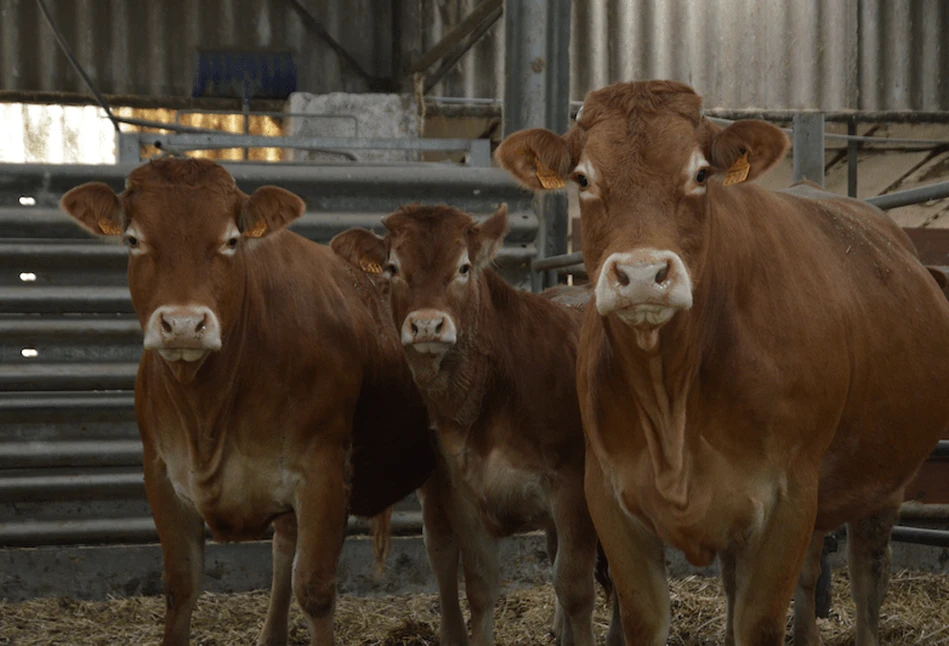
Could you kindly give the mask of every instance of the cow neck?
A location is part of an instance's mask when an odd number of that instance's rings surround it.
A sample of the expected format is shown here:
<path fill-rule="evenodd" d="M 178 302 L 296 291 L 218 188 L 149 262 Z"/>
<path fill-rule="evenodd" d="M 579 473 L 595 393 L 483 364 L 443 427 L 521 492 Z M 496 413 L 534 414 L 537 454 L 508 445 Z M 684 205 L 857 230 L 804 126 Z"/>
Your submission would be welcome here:
<path fill-rule="evenodd" d="M 466 432 L 477 422 L 482 410 L 482 402 L 491 386 L 495 360 L 492 356 L 492 342 L 483 331 L 497 329 L 493 324 L 497 314 L 492 299 L 492 291 L 489 285 L 490 270 L 485 270 L 484 280 L 478 282 L 478 304 L 469 308 L 465 320 L 461 322 L 456 345 L 443 357 L 437 374 L 429 378 L 421 377 L 419 371 L 413 367 L 413 374 L 436 423 L 441 427 L 449 427 Z"/>
<path fill-rule="evenodd" d="M 253 367 L 247 366 L 247 350 L 255 336 L 259 336 L 252 314 L 257 304 L 252 302 L 251 275 L 249 263 L 242 260 L 238 270 L 242 276 L 235 283 L 242 291 L 238 300 L 238 317 L 227 323 L 222 331 L 222 350 L 209 356 L 190 383 L 183 384 L 176 380 L 167 366 L 163 366 L 162 374 L 169 389 L 179 396 L 170 398 L 179 408 L 179 416 L 189 420 L 189 435 L 200 470 L 208 478 L 217 472 L 223 457 L 227 431 L 234 421 L 238 399 L 243 385 L 241 375 L 253 374 Z"/>
<path fill-rule="evenodd" d="M 654 485 L 661 498 L 675 509 L 686 510 L 690 501 L 690 478 L 693 457 L 690 452 L 687 421 L 687 401 L 697 372 L 698 364 L 690 337 L 691 326 L 681 313 L 660 331 L 659 346 L 649 353 L 643 352 L 638 346 L 634 332 L 613 317 L 605 321 L 606 333 L 619 360 L 615 365 L 622 371 L 624 380 L 632 391 L 637 422 L 645 437 L 649 459 L 654 475 Z"/>

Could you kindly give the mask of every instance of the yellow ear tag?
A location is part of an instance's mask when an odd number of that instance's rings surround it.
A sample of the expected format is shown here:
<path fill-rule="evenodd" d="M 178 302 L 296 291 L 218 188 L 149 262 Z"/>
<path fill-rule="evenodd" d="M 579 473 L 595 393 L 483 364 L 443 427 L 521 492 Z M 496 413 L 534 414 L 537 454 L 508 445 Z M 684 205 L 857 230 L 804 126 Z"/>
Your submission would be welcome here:
<path fill-rule="evenodd" d="M 743 182 L 747 179 L 751 167 L 748 161 L 748 151 L 746 150 L 743 155 L 734 162 L 727 172 L 722 185 L 729 186 Z"/>
<path fill-rule="evenodd" d="M 374 274 L 379 274 L 382 272 L 382 268 L 379 264 L 369 261 L 365 259 L 361 259 L 359 263 L 360 267 L 365 273 Z"/>
<path fill-rule="evenodd" d="M 262 220 L 255 222 L 254 227 L 244 232 L 244 236 L 252 238 L 261 238 L 266 231 L 267 227 L 266 223 Z"/>
<path fill-rule="evenodd" d="M 536 175 L 538 180 L 545 189 L 558 189 L 566 186 L 565 182 L 560 175 L 543 164 L 538 160 L 536 163 Z"/>
<path fill-rule="evenodd" d="M 535 174 L 542 187 L 546 189 L 557 189 L 565 187 L 566 183 L 559 174 L 548 167 L 539 160 L 532 150 L 526 149 L 521 149 L 520 154 L 529 158 L 530 162 L 535 166 Z"/>
<path fill-rule="evenodd" d="M 122 235 L 122 229 L 106 218 L 100 218 L 97 223 L 103 234 L 110 236 Z"/>

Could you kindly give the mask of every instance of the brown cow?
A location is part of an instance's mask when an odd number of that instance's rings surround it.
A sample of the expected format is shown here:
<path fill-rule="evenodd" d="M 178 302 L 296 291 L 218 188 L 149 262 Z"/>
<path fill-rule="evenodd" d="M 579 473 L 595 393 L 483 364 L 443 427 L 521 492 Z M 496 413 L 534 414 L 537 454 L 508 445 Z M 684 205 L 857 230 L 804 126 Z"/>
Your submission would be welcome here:
<path fill-rule="evenodd" d="M 407 206 L 384 219 L 389 234 L 383 239 L 365 230 L 349 230 L 330 244 L 362 265 L 383 266 L 389 281 L 393 315 L 410 366 L 434 422 L 452 486 L 449 514 L 460 548 L 472 618 L 472 640 L 477 645 L 493 644 L 493 610 L 499 593 L 498 538 L 529 529 L 546 529 L 558 602 L 553 628 L 564 644 L 593 645 L 592 617 L 597 539 L 583 495 L 584 444 L 575 381 L 576 347 L 582 312 L 513 288 L 488 266 L 507 230 L 506 206 L 478 225 L 469 215 L 448 206 Z M 456 594 L 447 594 L 457 579 L 458 549 L 444 548 L 441 564 L 432 562 L 443 590 L 441 644 L 465 644 L 467 639 Z M 616 626 L 609 643 L 623 643 Z"/>
<path fill-rule="evenodd" d="M 165 158 L 139 167 L 129 175 L 124 193 L 117 196 L 103 183 L 90 183 L 71 190 L 62 198 L 62 209 L 96 235 L 123 238 L 129 251 L 128 276 L 133 305 L 143 328 L 145 345 L 135 386 L 136 413 L 142 441 L 146 492 L 162 545 L 167 609 L 163 644 L 187 644 L 191 614 L 201 588 L 205 521 L 218 542 L 258 539 L 274 523 L 272 599 L 259 644 L 286 644 L 291 586 L 310 624 L 312 644 L 332 644 L 336 570 L 348 513 L 367 517 L 379 514 L 430 478 L 436 459 L 425 407 L 413 382 L 386 308 L 368 278 L 326 248 L 284 229 L 305 210 L 301 198 L 274 186 L 261 187 L 250 196 L 241 192 L 225 169 L 207 160 Z"/>
<path fill-rule="evenodd" d="M 779 129 L 761 121 L 742 121 L 722 130 L 701 116 L 701 99 L 690 87 L 672 82 L 619 83 L 589 94 L 574 127 L 563 137 L 542 129 L 514 133 L 501 144 L 496 157 L 520 182 L 534 189 L 557 188 L 570 179 L 579 187 L 584 260 L 595 286 L 595 305 L 586 309 L 578 360 L 578 387 L 588 448 L 586 496 L 621 599 L 623 628 L 629 645 L 664 644 L 669 630 L 669 603 L 662 550 L 664 543 L 682 550 L 694 564 L 708 564 L 719 554 L 728 598 L 727 644 L 766 646 L 784 644 L 785 615 L 798 580 L 795 644 L 820 643 L 812 608 L 823 533 L 847 522 L 857 645 L 874 645 L 889 566 L 889 537 L 904 487 L 949 424 L 949 401 L 943 389 L 949 377 L 949 305 L 902 230 L 875 207 L 803 186 L 779 194 L 749 183 L 784 155 L 788 139 Z"/>

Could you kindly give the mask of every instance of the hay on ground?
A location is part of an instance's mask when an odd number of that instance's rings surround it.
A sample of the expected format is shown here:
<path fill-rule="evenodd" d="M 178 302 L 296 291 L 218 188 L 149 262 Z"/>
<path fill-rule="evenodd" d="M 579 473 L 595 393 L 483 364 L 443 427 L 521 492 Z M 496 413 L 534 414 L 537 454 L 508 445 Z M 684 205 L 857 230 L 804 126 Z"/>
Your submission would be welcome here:
<path fill-rule="evenodd" d="M 53 646 L 132 644 L 156 644 L 160 642 L 164 610 L 161 598 L 138 597 L 89 602 L 61 598 L 15 603 L 0 602 L 0 645 L 31 646 Z M 438 642 L 438 600 L 434 594 L 378 598 L 340 597 L 336 615 L 337 643 L 343 646 L 435 646 Z M 881 614 L 881 643 L 897 646 L 949 644 L 949 576 L 906 572 L 894 573 Z M 709 646 L 723 642 L 725 601 L 719 580 L 693 576 L 671 581 L 672 631 L 668 644 L 676 646 Z M 191 642 L 198 646 L 253 644 L 265 618 L 268 596 L 264 591 L 238 594 L 203 594 L 194 613 Z M 554 609 L 554 595 L 550 585 L 510 592 L 500 600 L 495 614 L 497 646 L 556 644 L 549 631 Z M 833 581 L 834 607 L 830 618 L 818 620 L 825 646 L 848 646 L 853 643 L 854 609 L 845 572 L 836 572 Z M 290 645 L 309 644 L 306 623 L 296 606 L 290 616 Z M 596 607 L 595 628 L 601 644 L 611 615 L 602 596 Z"/>

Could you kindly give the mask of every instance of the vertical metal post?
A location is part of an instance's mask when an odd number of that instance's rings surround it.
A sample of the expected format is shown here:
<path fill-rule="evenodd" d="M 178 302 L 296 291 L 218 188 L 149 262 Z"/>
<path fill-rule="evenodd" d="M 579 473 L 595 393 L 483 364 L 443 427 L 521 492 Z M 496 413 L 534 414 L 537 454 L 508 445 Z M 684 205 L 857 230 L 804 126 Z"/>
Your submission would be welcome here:
<path fill-rule="evenodd" d="M 504 12 L 506 61 L 503 136 L 525 128 L 544 127 L 560 134 L 566 130 L 569 122 L 569 53 L 571 0 L 505 0 Z M 564 254 L 567 250 L 567 195 L 561 192 L 538 194 L 535 200 L 535 207 L 540 223 L 538 242 L 538 257 Z M 542 285 L 541 276 L 532 275 L 532 287 L 536 292 Z M 548 272 L 545 281 L 549 286 L 557 281 L 556 272 Z"/>
<path fill-rule="evenodd" d="M 816 183 L 824 187 L 824 115 L 820 113 L 803 113 L 793 116 L 793 174 L 795 182 L 806 179 Z"/>
<path fill-rule="evenodd" d="M 135 132 L 116 132 L 116 159 L 118 164 L 129 163 L 138 163 L 141 161 L 139 139 L 139 133 Z"/>
<path fill-rule="evenodd" d="M 857 167 L 858 161 L 857 157 L 858 145 L 856 141 L 848 140 L 847 149 L 848 171 L 848 197 L 857 198 Z M 856 120 L 851 118 L 848 122 L 848 134 L 852 136 L 857 134 Z"/>

